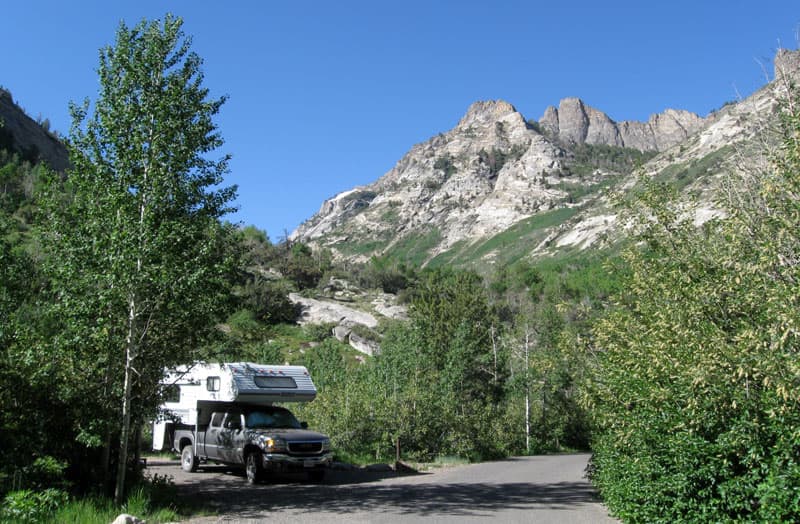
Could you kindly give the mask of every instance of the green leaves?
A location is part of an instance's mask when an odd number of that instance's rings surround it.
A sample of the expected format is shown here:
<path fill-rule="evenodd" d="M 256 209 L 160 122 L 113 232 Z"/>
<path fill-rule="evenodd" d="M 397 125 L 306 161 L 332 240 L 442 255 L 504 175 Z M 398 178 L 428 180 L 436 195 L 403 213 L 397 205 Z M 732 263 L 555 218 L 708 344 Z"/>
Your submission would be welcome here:
<path fill-rule="evenodd" d="M 622 518 L 634 522 L 783 521 L 796 514 L 796 497 L 778 495 L 778 487 L 794 492 L 800 487 L 796 448 L 786 447 L 786 435 L 795 435 L 800 427 L 800 377 L 797 366 L 798 272 L 800 217 L 796 212 L 800 166 L 794 129 L 783 128 L 785 154 L 775 162 L 779 169 L 758 178 L 757 194 L 720 203 L 728 211 L 725 219 L 712 220 L 699 229 L 693 224 L 694 208 L 657 183 L 644 180 L 631 216 L 639 239 L 624 255 L 631 268 L 624 291 L 617 296 L 617 307 L 594 326 L 595 343 L 599 351 L 586 403 L 593 408 L 600 431 L 595 440 L 594 478 L 610 507 Z"/>
<path fill-rule="evenodd" d="M 229 156 L 209 157 L 223 142 L 213 121 L 225 98 L 212 99 L 203 84 L 202 60 L 189 49 L 191 41 L 182 34 L 182 20 L 167 14 L 163 21 L 143 21 L 132 28 L 120 24 L 114 45 L 101 49 L 99 66 L 100 92 L 94 104 L 72 105 L 73 123 L 70 139 L 71 170 L 65 183 L 52 177 L 42 196 L 44 214 L 40 224 L 45 270 L 50 280 L 49 314 L 59 322 L 57 335 L 41 343 L 66 364 L 71 380 L 60 381 L 63 397 L 71 401 L 72 433 L 86 446 L 110 445 L 112 436 L 121 431 L 121 450 L 127 450 L 129 420 L 140 421 L 154 413 L 158 402 L 158 384 L 165 367 L 193 362 L 200 348 L 218 333 L 215 327 L 222 318 L 231 297 L 232 278 L 239 256 L 232 225 L 219 223 L 235 196 L 235 188 L 221 187 Z M 118 463 L 126 463 L 123 451 Z"/>

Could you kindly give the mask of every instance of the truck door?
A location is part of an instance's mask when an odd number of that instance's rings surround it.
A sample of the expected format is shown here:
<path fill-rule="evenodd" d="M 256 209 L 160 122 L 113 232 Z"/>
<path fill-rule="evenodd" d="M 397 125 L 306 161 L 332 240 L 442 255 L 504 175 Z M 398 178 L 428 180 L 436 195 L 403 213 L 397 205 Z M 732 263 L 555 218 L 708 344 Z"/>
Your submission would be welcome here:
<path fill-rule="evenodd" d="M 229 412 L 225 418 L 218 442 L 218 450 L 219 457 L 222 461 L 230 463 L 242 463 L 242 451 L 244 438 L 242 414 L 239 412 Z"/>
<path fill-rule="evenodd" d="M 219 454 L 219 442 L 221 438 L 220 435 L 225 414 L 222 412 L 216 412 L 212 414 L 210 423 L 205 433 L 204 446 L 205 456 L 210 459 L 220 459 Z"/>

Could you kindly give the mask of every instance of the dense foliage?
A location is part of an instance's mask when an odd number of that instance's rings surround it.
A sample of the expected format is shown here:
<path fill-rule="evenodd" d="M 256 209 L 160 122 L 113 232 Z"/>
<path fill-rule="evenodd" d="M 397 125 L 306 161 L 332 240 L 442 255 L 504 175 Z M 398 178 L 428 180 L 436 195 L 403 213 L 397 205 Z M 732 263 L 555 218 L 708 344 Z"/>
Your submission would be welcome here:
<path fill-rule="evenodd" d="M 570 155 L 567 160 L 567 173 L 581 176 L 588 175 L 599 169 L 620 173 L 628 173 L 656 155 L 654 151 L 643 152 L 633 148 L 614 146 L 603 144 L 593 144 L 583 143 L 581 144 L 566 144 Z"/>
<path fill-rule="evenodd" d="M 609 506 L 624 520 L 634 522 L 789 522 L 800 514 L 800 373 L 798 362 L 800 303 L 798 252 L 800 248 L 800 108 L 791 99 L 783 109 L 782 146 L 769 169 L 737 181 L 730 200 L 722 202 L 728 215 L 697 228 L 693 222 L 694 208 L 667 197 L 666 187 L 646 182 L 634 205 L 634 221 L 639 227 L 639 242 L 624 255 L 631 272 L 614 308 L 596 325 L 594 347 L 598 357 L 588 400 L 600 428 L 594 439 L 594 478 Z"/>
<path fill-rule="evenodd" d="M 350 348 L 331 339 L 305 353 L 302 361 L 309 367 L 319 388 L 318 399 L 300 411 L 316 426 L 330 434 L 339 453 L 371 460 L 393 460 L 399 444 L 403 459 L 430 460 L 451 455 L 474 460 L 510 455 L 568 449 L 586 449 L 590 432 L 585 411 L 577 404 L 577 389 L 586 358 L 574 341 L 588 332 L 590 319 L 601 309 L 609 293 L 616 287 L 602 256 L 538 265 L 523 262 L 502 269 L 487 283 L 474 273 L 446 268 L 425 270 L 416 275 L 408 291 L 410 321 L 388 327 L 381 342 L 381 353 L 362 364 L 346 357 Z"/>
<path fill-rule="evenodd" d="M 120 25 L 115 46 L 100 50 L 100 94 L 90 117 L 87 104 L 72 107 L 74 120 L 70 140 L 72 166 L 66 177 L 56 174 L 43 176 L 44 165 L 29 169 L 12 155 L 2 167 L 5 217 L 12 216 L 4 230 L 24 233 L 28 217 L 37 226 L 23 237 L 3 237 L 3 298 L 2 373 L 3 452 L 10 455 L 2 465 L 4 489 L 71 482 L 80 489 L 107 488 L 116 469 L 116 500 L 123 500 L 129 450 L 138 453 L 138 428 L 155 414 L 160 397 L 159 384 L 164 367 L 193 360 L 210 338 L 218 334 L 216 326 L 226 312 L 237 255 L 232 228 L 219 222 L 234 195 L 234 189 L 220 187 L 228 159 L 208 160 L 207 155 L 223 143 L 212 120 L 224 100 L 210 100 L 201 80 L 200 62 L 181 32 L 181 20 L 167 16 L 163 22 L 143 22 L 133 28 Z M 37 217 L 20 216 L 26 206 L 37 211 Z"/>

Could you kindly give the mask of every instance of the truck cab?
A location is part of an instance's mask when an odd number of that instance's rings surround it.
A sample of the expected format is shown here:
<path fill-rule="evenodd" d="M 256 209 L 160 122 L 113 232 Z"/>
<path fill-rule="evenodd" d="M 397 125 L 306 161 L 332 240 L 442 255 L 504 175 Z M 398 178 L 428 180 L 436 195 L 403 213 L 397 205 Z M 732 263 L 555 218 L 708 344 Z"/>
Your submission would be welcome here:
<path fill-rule="evenodd" d="M 314 481 L 321 481 L 332 460 L 329 437 L 307 429 L 307 424 L 299 422 L 288 409 L 276 406 L 230 406 L 225 411 L 215 411 L 210 414 L 209 425 L 193 430 L 176 431 L 174 449 L 180 449 L 182 469 L 194 472 L 202 461 L 244 466 L 249 483 L 259 482 L 267 472 L 303 471 Z"/>

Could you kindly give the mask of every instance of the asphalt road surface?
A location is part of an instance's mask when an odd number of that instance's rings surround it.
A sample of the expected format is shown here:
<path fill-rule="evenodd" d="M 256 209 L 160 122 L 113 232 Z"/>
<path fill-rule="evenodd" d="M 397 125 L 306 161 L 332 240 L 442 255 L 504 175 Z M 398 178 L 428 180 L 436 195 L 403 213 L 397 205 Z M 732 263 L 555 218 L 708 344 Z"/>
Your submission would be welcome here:
<path fill-rule="evenodd" d="M 172 476 L 178 488 L 178 497 L 199 500 L 218 516 L 193 518 L 191 524 L 276 522 L 297 524 L 308 523 L 366 522 L 387 523 L 428 522 L 456 523 L 489 521 L 507 523 L 615 523 L 583 474 L 589 457 L 586 453 L 515 458 L 502 461 L 444 468 L 428 473 L 398 474 L 394 472 L 346 471 L 332 470 L 323 483 L 309 484 L 304 477 L 288 475 L 273 478 L 255 486 L 248 486 L 241 471 L 220 466 L 201 468 L 197 473 L 185 474 L 176 462 L 151 463 L 147 468 L 150 473 Z"/>

